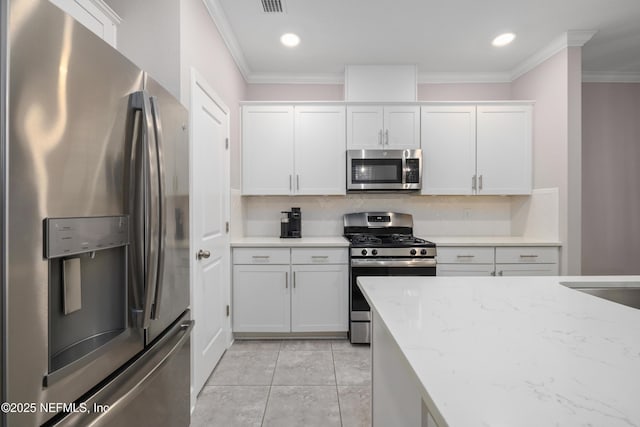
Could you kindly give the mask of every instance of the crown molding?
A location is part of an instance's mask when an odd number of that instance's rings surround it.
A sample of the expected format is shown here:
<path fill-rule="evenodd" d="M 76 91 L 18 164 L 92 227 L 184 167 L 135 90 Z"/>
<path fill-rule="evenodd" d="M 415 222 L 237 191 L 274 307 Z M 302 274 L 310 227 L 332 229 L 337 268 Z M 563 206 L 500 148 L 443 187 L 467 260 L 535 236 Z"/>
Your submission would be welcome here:
<path fill-rule="evenodd" d="M 571 30 L 564 33 L 553 41 L 548 45 L 531 56 L 514 68 L 511 72 L 510 80 L 513 81 L 534 68 L 561 51 L 569 47 L 581 47 L 595 35 L 597 31 L 589 30 Z"/>
<path fill-rule="evenodd" d="M 247 83 L 252 84 L 344 84 L 344 75 L 343 71 L 338 73 L 250 73 L 246 79 Z"/>
<path fill-rule="evenodd" d="M 245 81 L 248 81 L 248 77 L 251 73 L 251 70 L 247 62 L 224 11 L 217 0 L 202 0 L 210 16 L 214 22 L 224 42 L 228 49 Z"/>
<path fill-rule="evenodd" d="M 88 0 L 91 4 L 97 8 L 98 10 L 109 18 L 113 24 L 118 25 L 122 23 L 123 19 L 103 0 Z"/>
<path fill-rule="evenodd" d="M 582 81 L 585 83 L 640 83 L 640 72 L 592 72 L 584 71 Z"/>
<path fill-rule="evenodd" d="M 418 75 L 418 84 L 436 84 L 459 83 L 511 83 L 510 73 L 506 72 L 486 72 L 482 73 L 464 72 L 420 72 Z"/>

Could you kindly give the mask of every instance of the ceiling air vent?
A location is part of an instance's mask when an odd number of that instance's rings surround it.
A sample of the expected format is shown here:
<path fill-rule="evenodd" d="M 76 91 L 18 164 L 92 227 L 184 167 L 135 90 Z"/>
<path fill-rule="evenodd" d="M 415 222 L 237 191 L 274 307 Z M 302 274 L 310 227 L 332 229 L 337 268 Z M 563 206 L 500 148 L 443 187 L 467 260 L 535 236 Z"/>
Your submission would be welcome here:
<path fill-rule="evenodd" d="M 284 0 L 261 0 L 263 11 L 265 13 L 285 13 L 284 4 Z"/>

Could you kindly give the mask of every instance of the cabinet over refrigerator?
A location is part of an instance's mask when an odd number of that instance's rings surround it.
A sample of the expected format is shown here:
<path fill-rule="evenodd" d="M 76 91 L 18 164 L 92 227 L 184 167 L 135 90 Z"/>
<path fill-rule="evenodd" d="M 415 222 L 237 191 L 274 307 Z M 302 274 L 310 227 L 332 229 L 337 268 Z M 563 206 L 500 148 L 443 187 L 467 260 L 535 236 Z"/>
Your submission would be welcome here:
<path fill-rule="evenodd" d="M 1 221 L 2 339 L 1 400 L 9 410 L 0 414 L 1 426 L 88 425 L 187 426 L 189 422 L 190 334 L 188 247 L 189 200 L 188 185 L 179 182 L 188 176 L 187 111 L 163 87 L 96 36 L 46 0 L 11 0 L 2 2 L 1 109 Z"/>

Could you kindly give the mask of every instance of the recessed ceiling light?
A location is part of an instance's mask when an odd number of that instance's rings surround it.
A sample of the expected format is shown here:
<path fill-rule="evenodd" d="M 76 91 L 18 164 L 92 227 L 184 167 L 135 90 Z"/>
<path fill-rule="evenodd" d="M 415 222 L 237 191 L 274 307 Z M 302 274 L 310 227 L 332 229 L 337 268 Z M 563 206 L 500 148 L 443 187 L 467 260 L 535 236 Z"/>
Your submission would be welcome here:
<path fill-rule="evenodd" d="M 492 42 L 493 46 L 500 47 L 507 45 L 512 42 L 515 38 L 515 34 L 511 33 L 505 33 L 496 37 Z"/>
<path fill-rule="evenodd" d="M 288 47 L 293 47 L 297 46 L 300 42 L 300 37 L 297 35 L 293 33 L 286 33 L 281 36 L 280 40 L 282 44 Z"/>

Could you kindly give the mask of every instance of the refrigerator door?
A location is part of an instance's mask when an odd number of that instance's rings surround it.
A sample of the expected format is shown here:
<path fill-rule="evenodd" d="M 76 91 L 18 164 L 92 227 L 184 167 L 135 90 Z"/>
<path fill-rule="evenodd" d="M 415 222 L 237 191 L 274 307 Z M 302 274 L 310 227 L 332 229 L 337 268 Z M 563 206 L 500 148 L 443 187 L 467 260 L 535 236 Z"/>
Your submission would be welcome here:
<path fill-rule="evenodd" d="M 139 357 L 85 400 L 80 402 L 88 411 L 78 411 L 61 419 L 53 425 L 57 427 L 118 427 L 122 426 L 153 427 L 163 426 L 172 427 L 187 427 L 190 422 L 190 335 L 193 324 L 188 309 L 158 340 Z"/>
<path fill-rule="evenodd" d="M 162 250 L 159 262 L 158 281 L 154 294 L 154 301 L 151 320 L 146 339 L 148 344 L 163 332 L 189 305 L 190 296 L 189 273 L 189 214 L 188 111 L 163 87 L 146 74 L 144 84 L 146 93 L 151 96 L 151 107 L 154 118 L 160 163 L 158 167 L 161 181 L 161 232 L 163 236 Z"/>
<path fill-rule="evenodd" d="M 60 283 L 57 262 L 45 257 L 45 218 L 125 216 L 125 166 L 128 153 L 126 138 L 129 115 L 129 95 L 143 88 L 143 72 L 97 37 L 46 0 L 10 0 L 9 5 L 9 86 L 7 143 L 2 155 L 6 155 L 7 183 L 2 193 L 7 211 L 4 227 L 7 232 L 3 284 L 6 294 L 6 368 L 3 372 L 7 402 L 73 402 L 142 350 L 144 341 L 141 329 L 132 327 L 128 308 L 110 307 L 101 298 L 110 287 L 118 288 L 116 300 L 130 302 L 126 279 L 107 281 L 94 269 L 81 270 L 81 296 L 69 314 L 52 313 L 51 306 L 62 311 L 62 304 L 51 287 L 53 282 Z M 92 305 L 109 307 L 103 313 L 108 325 L 111 308 L 124 328 L 118 339 L 95 349 L 80 364 L 62 371 L 52 366 L 52 337 L 56 336 L 62 353 L 68 335 L 63 329 L 52 333 L 52 317 L 57 316 L 57 325 L 64 329 L 72 317 L 91 310 Z M 57 414 L 53 406 L 51 410 L 8 414 L 6 425 L 27 426 L 40 425 Z M 94 259 L 116 259 L 120 270 L 127 270 L 122 260 L 128 249 L 124 246 L 117 250 L 96 250 Z M 83 321 L 73 323 L 73 333 L 82 333 L 89 344 L 93 332 L 83 316 Z M 90 253 L 82 255 L 81 262 L 94 266 L 94 261 Z M 87 282 L 87 271 L 98 279 Z"/>

